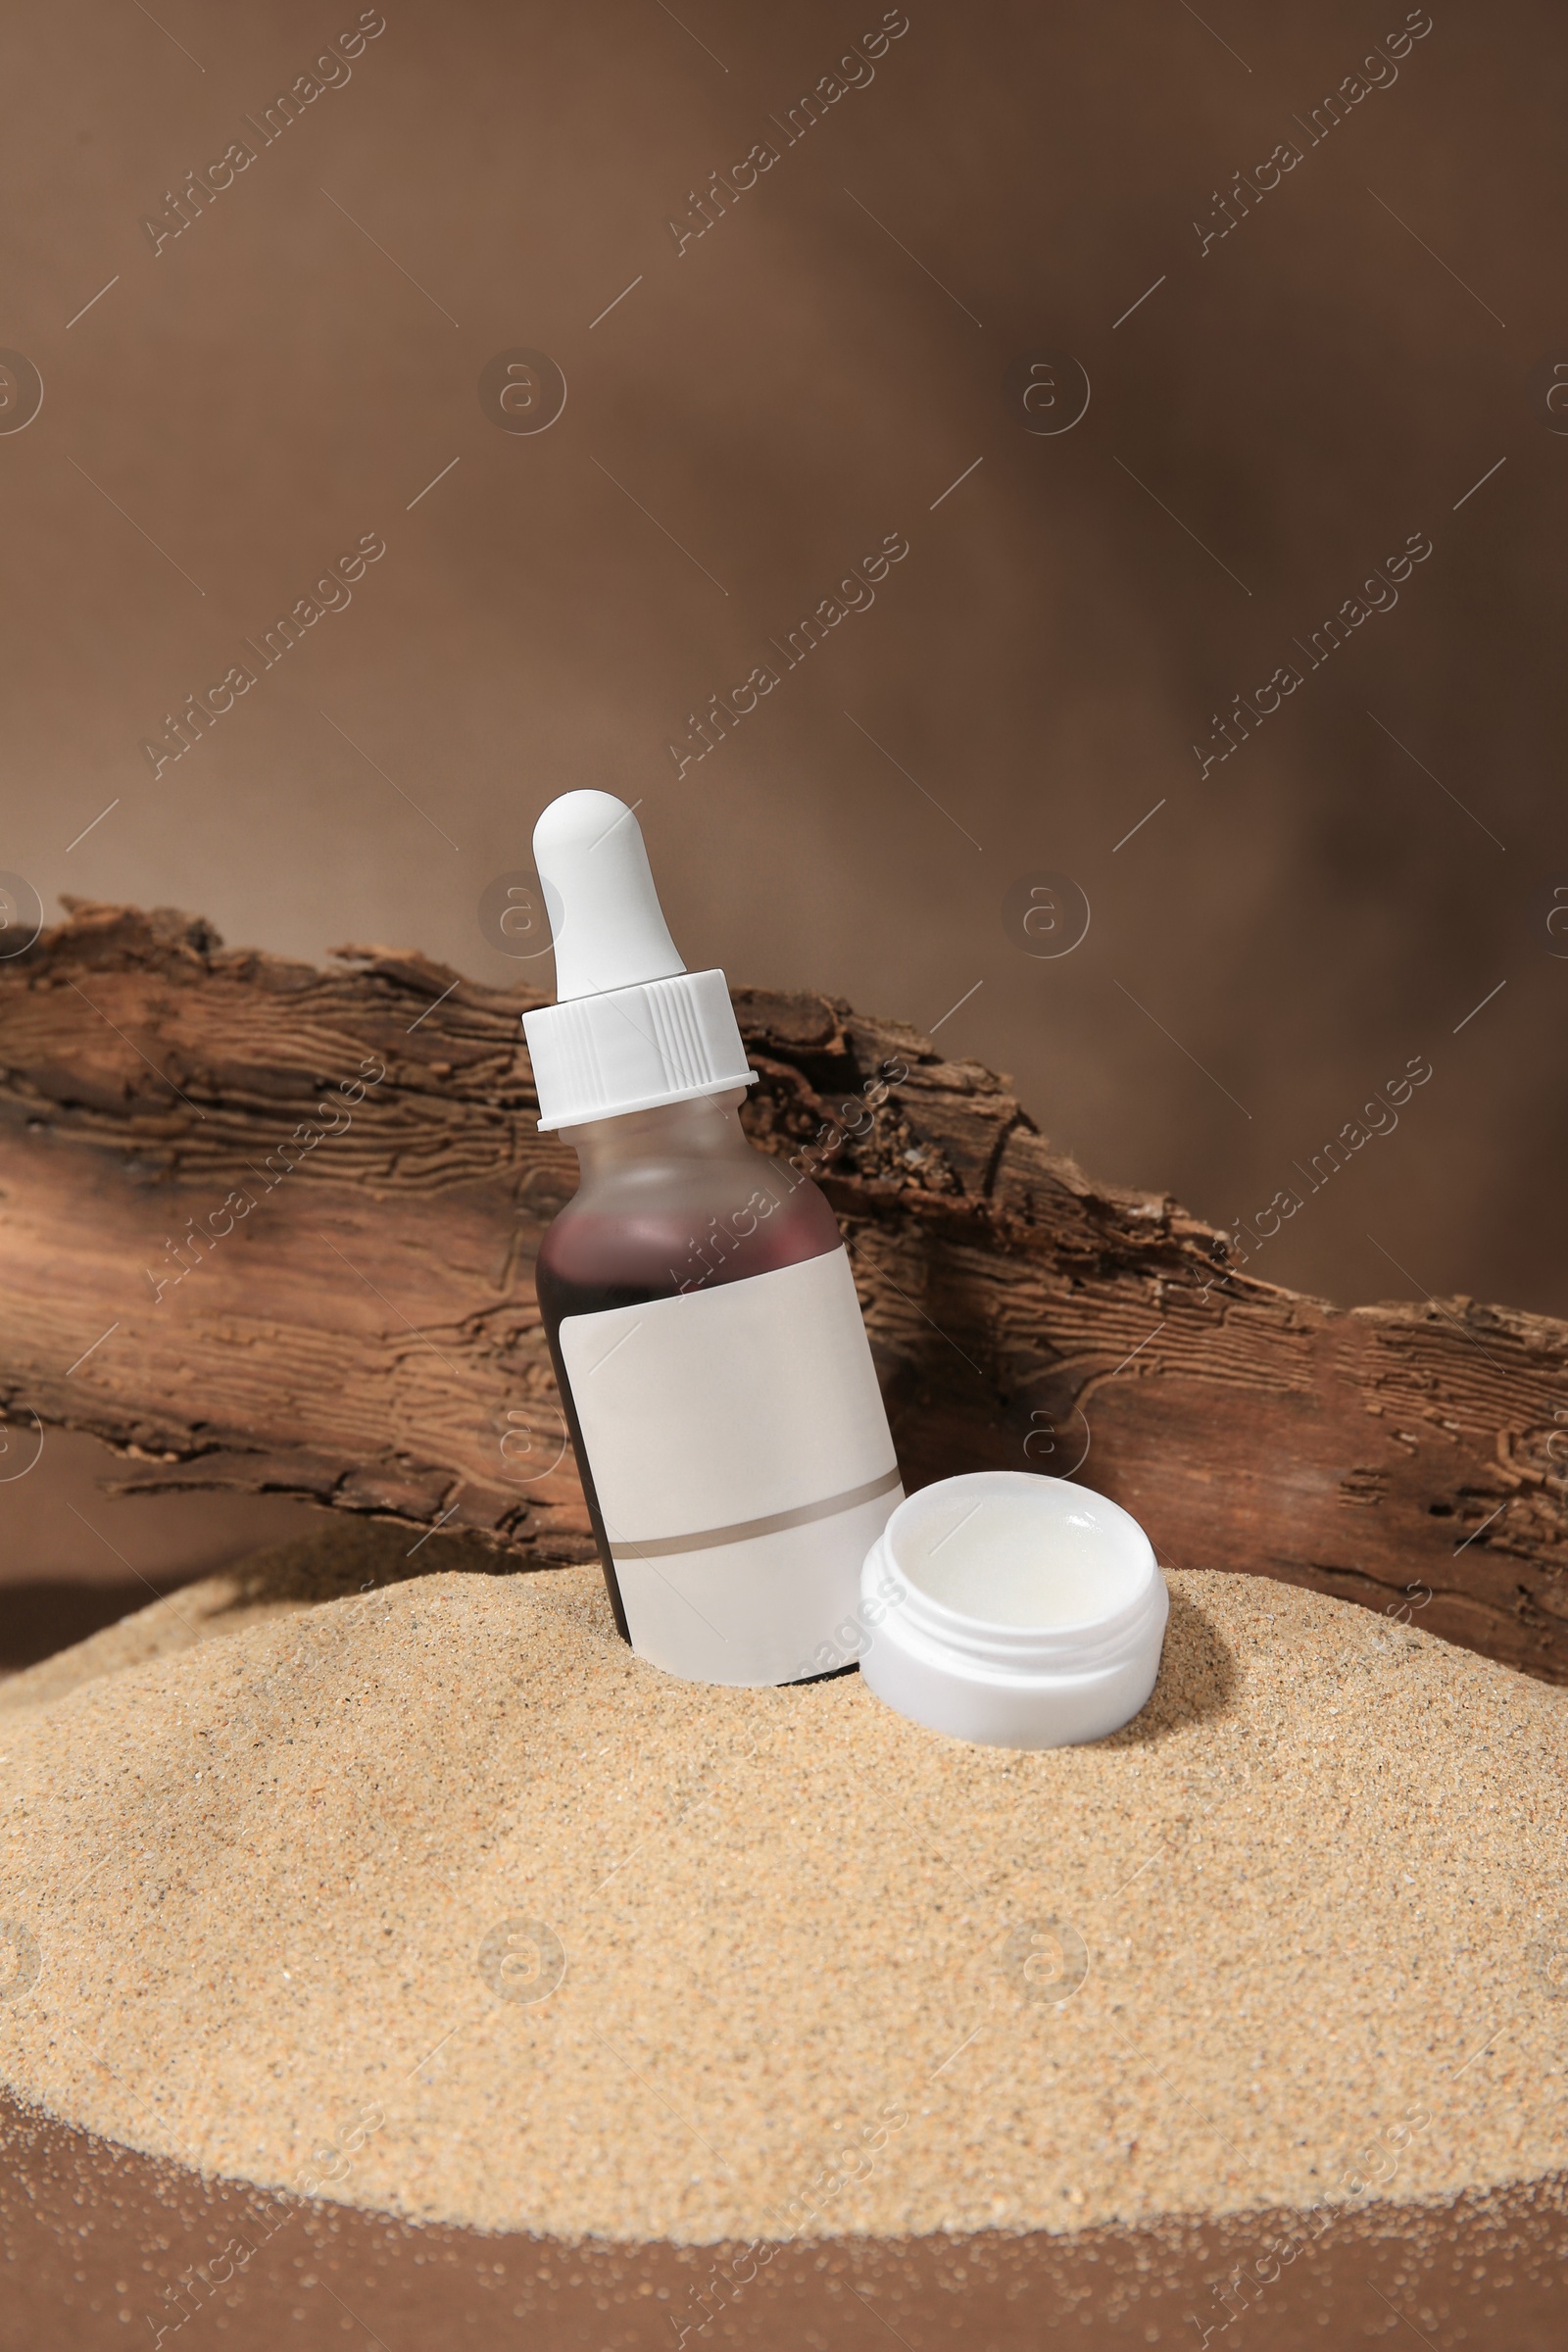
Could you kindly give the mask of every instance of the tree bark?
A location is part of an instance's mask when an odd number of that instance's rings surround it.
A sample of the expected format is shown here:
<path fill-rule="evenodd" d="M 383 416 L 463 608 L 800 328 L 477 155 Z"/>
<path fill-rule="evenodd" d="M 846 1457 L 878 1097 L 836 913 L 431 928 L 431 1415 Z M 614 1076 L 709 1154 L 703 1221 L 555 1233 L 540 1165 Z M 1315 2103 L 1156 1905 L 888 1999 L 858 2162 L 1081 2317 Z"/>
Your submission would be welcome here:
<path fill-rule="evenodd" d="M 534 1562 L 586 1559 L 594 1552 L 533 1294 L 537 1240 L 576 1180 L 570 1149 L 541 1134 L 518 1016 L 540 994 L 474 983 L 414 952 L 345 948 L 328 970 L 223 946 L 202 920 L 74 902 L 69 920 L 0 966 L 0 1393 L 9 1418 L 4 1475 L 17 1475 L 52 1426 L 91 1432 L 128 1458 L 120 1491 L 211 1485 L 287 1494 L 425 1529 L 466 1530 Z M 759 1084 L 743 1115 L 763 1148 L 808 1156 L 845 1230 L 907 1484 L 992 1465 L 1075 1475 L 1132 1509 L 1172 1564 L 1258 1572 L 1367 1603 L 1555 1682 L 1568 1678 L 1568 1324 L 1461 1298 L 1340 1308 L 1253 1279 L 1227 1239 L 1163 1197 L 1099 1185 L 1051 1150 L 1002 1079 L 974 1062 L 949 1062 L 917 1032 L 823 997 L 740 991 L 735 1000 Z"/>

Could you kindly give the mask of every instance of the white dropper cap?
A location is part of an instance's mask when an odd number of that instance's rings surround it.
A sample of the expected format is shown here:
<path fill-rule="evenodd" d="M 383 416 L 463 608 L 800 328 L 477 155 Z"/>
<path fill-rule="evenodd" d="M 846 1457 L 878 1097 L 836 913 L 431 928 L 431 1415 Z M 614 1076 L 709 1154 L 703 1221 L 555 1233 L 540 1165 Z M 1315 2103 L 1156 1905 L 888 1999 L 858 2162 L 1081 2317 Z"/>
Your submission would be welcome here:
<path fill-rule="evenodd" d="M 612 794 L 583 789 L 561 796 L 545 809 L 533 833 L 535 859 L 554 937 L 558 1003 L 522 1016 L 539 1101 L 541 1129 L 568 1127 L 755 1083 L 721 970 L 689 973 L 667 932 L 636 814 Z"/>

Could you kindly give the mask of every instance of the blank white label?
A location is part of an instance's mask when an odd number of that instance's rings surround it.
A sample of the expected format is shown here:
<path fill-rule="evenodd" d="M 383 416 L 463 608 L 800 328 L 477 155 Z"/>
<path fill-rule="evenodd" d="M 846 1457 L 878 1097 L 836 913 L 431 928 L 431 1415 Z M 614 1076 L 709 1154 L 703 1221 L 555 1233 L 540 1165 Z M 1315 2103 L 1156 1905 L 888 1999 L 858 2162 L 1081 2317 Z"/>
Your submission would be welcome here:
<path fill-rule="evenodd" d="M 810 1654 L 856 1613 L 862 1559 L 902 1496 L 893 1446 L 846 1253 L 841 1249 L 792 1266 L 674 1298 L 564 1320 L 558 1338 L 635 1649 L 686 1679 L 749 1686 L 776 1683 L 810 1671 Z"/>

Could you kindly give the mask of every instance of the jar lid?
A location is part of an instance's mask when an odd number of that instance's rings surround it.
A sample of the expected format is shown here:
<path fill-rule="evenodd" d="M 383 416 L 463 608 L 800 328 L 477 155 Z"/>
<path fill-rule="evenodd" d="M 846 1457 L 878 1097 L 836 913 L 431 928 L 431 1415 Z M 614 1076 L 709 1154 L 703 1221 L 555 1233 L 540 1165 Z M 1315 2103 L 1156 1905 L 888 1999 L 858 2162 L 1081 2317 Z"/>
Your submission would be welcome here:
<path fill-rule="evenodd" d="M 982 1744 L 1037 1749 L 1102 1739 L 1125 1724 L 1146 1705 L 1157 1675 L 1169 1599 L 1151 1543 L 1139 1523 L 1114 1502 L 1069 1481 L 1022 1472 L 990 1471 L 950 1478 L 915 1492 L 896 1508 L 862 1565 L 861 1611 L 870 1639 L 860 1660 L 862 1678 L 883 1701 L 927 1728 Z"/>

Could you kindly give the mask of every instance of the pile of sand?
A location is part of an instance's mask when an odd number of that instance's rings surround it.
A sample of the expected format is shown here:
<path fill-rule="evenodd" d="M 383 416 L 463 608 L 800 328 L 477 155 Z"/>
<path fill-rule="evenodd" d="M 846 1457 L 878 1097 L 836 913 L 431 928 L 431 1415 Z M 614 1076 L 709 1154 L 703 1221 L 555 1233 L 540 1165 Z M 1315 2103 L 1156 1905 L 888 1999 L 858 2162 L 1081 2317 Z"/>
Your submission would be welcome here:
<path fill-rule="evenodd" d="M 1140 1722 L 1100 1746 L 1031 1755 L 963 1746 L 904 1723 L 852 1677 L 790 1691 L 688 1687 L 636 1660 L 614 1637 L 597 1569 L 523 1576 L 446 1572 L 322 1603 L 304 1586 L 216 1579 L 8 1685 L 0 1701 L 0 2077 L 60 2117 L 205 2170 L 430 2219 L 630 2240 L 1035 2229 L 1380 2194 L 1425 2198 L 1539 2174 L 1565 2162 L 1562 1848 L 1568 1695 L 1360 1610 L 1258 1579 L 1178 1572 L 1160 1687 Z"/>

